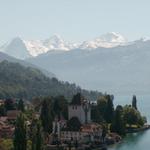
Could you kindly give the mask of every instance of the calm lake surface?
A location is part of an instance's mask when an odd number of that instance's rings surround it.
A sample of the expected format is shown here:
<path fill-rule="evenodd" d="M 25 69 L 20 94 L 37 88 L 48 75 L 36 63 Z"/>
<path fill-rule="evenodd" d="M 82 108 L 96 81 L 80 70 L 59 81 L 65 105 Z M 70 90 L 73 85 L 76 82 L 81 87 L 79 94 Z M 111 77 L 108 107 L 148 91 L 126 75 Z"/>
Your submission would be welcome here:
<path fill-rule="evenodd" d="M 150 148 L 150 130 L 146 130 L 148 131 L 143 131 L 138 133 L 130 134 L 125 137 L 121 143 L 114 145 L 108 148 L 108 150 L 149 150 Z M 142 114 L 143 115 L 147 117 L 147 120 L 149 124 L 150 122 L 150 95 L 140 96 L 137 95 L 137 100 L 138 108 Z M 131 104 L 132 100 L 132 96 L 115 96 L 114 103 L 115 105 L 119 104 L 123 105 L 127 104 Z"/>

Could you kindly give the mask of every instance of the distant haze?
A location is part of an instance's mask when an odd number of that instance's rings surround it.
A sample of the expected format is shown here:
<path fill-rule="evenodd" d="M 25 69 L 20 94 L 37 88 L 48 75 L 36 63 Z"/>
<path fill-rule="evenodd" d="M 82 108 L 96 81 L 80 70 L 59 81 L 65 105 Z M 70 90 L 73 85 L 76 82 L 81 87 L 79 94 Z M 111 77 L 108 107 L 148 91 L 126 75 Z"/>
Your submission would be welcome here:
<path fill-rule="evenodd" d="M 1 51 L 2 51 L 14 57 L 25 60 L 46 70 L 55 74 L 60 79 L 64 81 L 68 81 L 73 82 L 82 87 L 87 89 L 98 90 L 104 92 L 106 91 L 111 93 L 118 94 L 149 94 L 150 81 L 149 79 L 150 75 L 150 71 L 149 67 L 150 61 L 150 39 L 141 39 L 131 42 L 126 41 L 126 39 L 122 35 L 112 32 L 114 33 L 109 33 L 89 41 L 81 42 L 80 44 L 74 43 L 70 43 L 62 39 L 60 36 L 56 35 L 48 39 L 40 41 L 41 40 L 23 40 L 19 38 L 15 38 L 11 41 L 1 47 Z"/>
<path fill-rule="evenodd" d="M 150 11 L 150 0 L 4 0 L 0 2 L 0 53 L 2 61 L 7 55 L 17 58 L 32 63 L 45 70 L 54 73 L 59 79 L 71 82 L 75 82 L 76 84 L 88 89 L 95 89 L 103 92 L 107 91 L 111 93 L 136 94 L 136 93 L 145 94 L 149 94 L 150 80 L 150 21 L 149 17 Z"/>
<path fill-rule="evenodd" d="M 14 37 L 18 36 L 24 39 L 43 39 L 51 36 L 55 33 L 58 33 L 63 36 L 66 40 L 77 41 L 89 40 L 102 34 L 113 31 L 118 32 L 129 38 L 129 40 L 137 39 L 142 36 L 150 36 L 150 31 L 149 29 L 150 25 L 150 21 L 148 18 L 148 14 L 150 14 L 150 10 L 149 8 L 150 4 L 149 0 L 111 0 L 43 0 L 5 0 L 0 2 L 0 45 L 8 41 Z"/>

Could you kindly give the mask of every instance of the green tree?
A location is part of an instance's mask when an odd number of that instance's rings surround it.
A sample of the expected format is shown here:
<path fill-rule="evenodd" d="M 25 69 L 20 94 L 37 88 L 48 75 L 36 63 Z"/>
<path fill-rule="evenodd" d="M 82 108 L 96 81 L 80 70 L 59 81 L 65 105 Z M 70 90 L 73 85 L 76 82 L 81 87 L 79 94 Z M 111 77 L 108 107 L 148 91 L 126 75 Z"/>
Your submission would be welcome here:
<path fill-rule="evenodd" d="M 46 133 L 50 133 L 52 130 L 52 123 L 53 119 L 52 104 L 51 103 L 52 99 L 50 98 L 45 98 L 42 103 L 42 105 L 40 117 L 42 123 L 43 131 Z"/>
<path fill-rule="evenodd" d="M 104 119 L 103 118 L 98 108 L 98 106 L 92 106 L 91 109 L 91 118 L 93 122 L 101 123 Z"/>
<path fill-rule="evenodd" d="M 50 78 L 45 75 L 46 71 L 44 74 L 39 70 L 35 68 L 25 66 L 18 63 L 14 63 L 6 61 L 0 62 L 0 97 L 3 99 L 10 97 L 20 98 L 31 99 L 34 97 L 41 96 L 47 96 L 49 95 L 54 96 L 63 95 L 69 99 L 70 101 L 74 94 L 80 92 L 89 100 L 93 100 L 97 99 L 98 96 L 103 95 L 99 92 L 95 91 L 89 91 L 82 89 L 74 84 L 71 84 L 67 82 L 62 82 L 55 78 Z"/>
<path fill-rule="evenodd" d="M 13 150 L 13 143 L 12 139 L 6 139 L 2 138 L 0 141 L 0 150 Z"/>
<path fill-rule="evenodd" d="M 6 110 L 4 105 L 0 105 L 0 116 L 5 116 L 6 114 Z"/>
<path fill-rule="evenodd" d="M 132 107 L 136 109 L 137 111 L 137 100 L 135 95 L 133 95 L 132 102 Z"/>
<path fill-rule="evenodd" d="M 69 131 L 79 131 L 81 126 L 81 124 L 78 118 L 76 117 L 72 117 L 67 123 L 67 127 Z"/>
<path fill-rule="evenodd" d="M 41 122 L 36 120 L 36 122 L 34 119 L 35 123 L 34 122 L 35 126 L 33 126 L 32 133 L 32 150 L 43 150 L 43 136 L 42 131 Z"/>
<path fill-rule="evenodd" d="M 68 117 L 68 103 L 64 96 L 58 96 L 54 98 L 54 101 L 53 110 L 55 114 L 56 115 L 57 115 L 59 119 L 62 117 L 64 117 L 67 121 Z"/>
<path fill-rule="evenodd" d="M 106 95 L 107 102 L 107 106 L 105 112 L 105 119 L 107 123 L 112 123 L 113 118 L 114 114 L 114 109 L 113 100 L 110 95 Z"/>
<path fill-rule="evenodd" d="M 97 101 L 97 108 L 99 112 L 97 115 L 99 115 L 96 117 L 100 118 L 98 117 L 102 117 L 103 120 L 107 120 L 105 118 L 106 113 L 105 115 L 107 107 L 107 105 L 108 101 L 106 96 L 101 96 Z"/>
<path fill-rule="evenodd" d="M 120 135 L 125 135 L 125 123 L 123 119 L 123 110 L 122 106 L 118 105 L 116 108 L 114 115 L 113 122 L 112 121 L 111 131 L 118 133 Z"/>
<path fill-rule="evenodd" d="M 22 110 L 20 111 L 24 112 L 24 108 L 25 110 L 24 105 L 24 101 L 21 99 L 20 99 L 17 106 L 18 106 L 18 110 Z"/>
<path fill-rule="evenodd" d="M 14 99 L 6 99 L 4 103 L 4 104 L 6 111 L 11 110 L 17 109 L 15 108 L 15 104 L 13 100 Z"/>
<path fill-rule="evenodd" d="M 27 143 L 26 128 L 25 119 L 23 114 L 21 113 L 18 117 L 16 121 L 15 129 L 14 134 L 14 140 L 13 142 L 14 146 L 14 150 L 26 150 L 27 148 Z"/>
<path fill-rule="evenodd" d="M 126 105 L 124 108 L 124 119 L 126 123 L 130 125 L 135 124 L 139 123 L 138 122 L 139 113 L 136 111 L 136 109 L 130 106 Z"/>
<path fill-rule="evenodd" d="M 146 121 L 146 118 L 141 116 L 140 112 L 134 108 L 130 106 L 126 105 L 123 109 L 124 117 L 124 121 L 131 126 L 132 125 L 143 126 Z"/>

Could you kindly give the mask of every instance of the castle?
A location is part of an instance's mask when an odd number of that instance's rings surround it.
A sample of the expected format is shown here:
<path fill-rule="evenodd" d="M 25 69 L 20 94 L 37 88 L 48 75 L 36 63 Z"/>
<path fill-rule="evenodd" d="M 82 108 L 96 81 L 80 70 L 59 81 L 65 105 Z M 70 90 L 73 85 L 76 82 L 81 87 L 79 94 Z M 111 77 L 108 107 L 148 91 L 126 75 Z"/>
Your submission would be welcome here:
<path fill-rule="evenodd" d="M 80 93 L 79 93 L 73 97 L 72 101 L 68 107 L 69 120 L 74 117 L 77 117 L 79 120 L 81 124 L 86 124 L 91 122 L 91 107 L 90 102 L 89 102 L 85 100 L 81 97 Z"/>
<path fill-rule="evenodd" d="M 67 120 L 61 120 L 63 119 L 58 120 L 57 117 L 53 123 L 53 128 L 52 135 L 54 135 L 53 138 L 53 142 L 59 140 L 64 142 L 65 141 L 77 141 L 82 143 L 89 141 L 99 141 L 101 140 L 102 132 L 102 126 L 98 124 L 91 121 L 91 106 L 90 102 L 86 100 L 82 97 L 80 93 L 77 93 L 73 98 L 71 102 L 68 106 L 68 120 L 70 120 L 75 117 L 80 121 L 81 125 L 80 129 L 78 130 L 70 130 L 66 128 L 67 129 L 63 130 L 63 127 L 67 125 Z"/>

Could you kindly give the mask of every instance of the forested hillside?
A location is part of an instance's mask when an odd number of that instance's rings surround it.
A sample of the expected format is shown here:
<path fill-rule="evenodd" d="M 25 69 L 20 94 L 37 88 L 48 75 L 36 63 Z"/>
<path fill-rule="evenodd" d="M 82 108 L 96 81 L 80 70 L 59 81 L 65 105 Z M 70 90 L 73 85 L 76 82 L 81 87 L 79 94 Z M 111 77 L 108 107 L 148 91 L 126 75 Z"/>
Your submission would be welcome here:
<path fill-rule="evenodd" d="M 42 72 L 37 69 L 31 67 L 27 67 L 23 66 L 18 63 L 11 63 L 7 61 L 2 61 L 0 64 L 0 98 L 23 98 L 30 99 L 34 97 L 41 96 L 52 96 L 63 95 L 67 98 L 69 99 L 75 94 L 80 91 L 87 99 L 91 100 L 95 100 L 101 93 L 94 91 L 90 91 L 84 90 L 74 84 L 71 84 L 67 82 L 63 82 L 58 80 L 55 78 L 49 78 L 45 76 Z"/>

